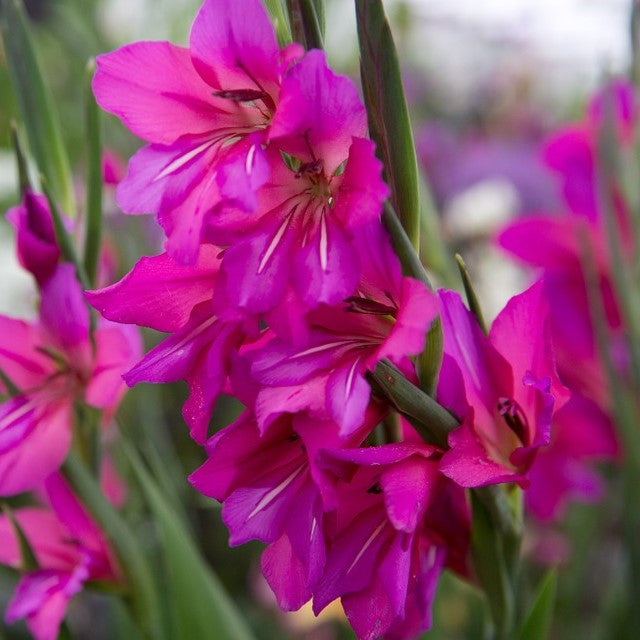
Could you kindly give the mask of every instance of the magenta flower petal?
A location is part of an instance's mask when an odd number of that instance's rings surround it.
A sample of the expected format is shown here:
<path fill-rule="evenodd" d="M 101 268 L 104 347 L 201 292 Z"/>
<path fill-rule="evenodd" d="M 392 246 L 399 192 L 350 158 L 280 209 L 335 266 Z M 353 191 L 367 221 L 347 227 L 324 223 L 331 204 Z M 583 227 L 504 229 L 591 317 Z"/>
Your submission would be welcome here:
<path fill-rule="evenodd" d="M 40 313 L 41 321 L 54 345 L 61 349 L 80 363 L 88 362 L 90 355 L 89 330 L 89 311 L 84 301 L 82 289 L 77 280 L 74 266 L 68 263 L 60 263 L 53 275 L 47 281 L 42 289 L 42 297 Z"/>
<path fill-rule="evenodd" d="M 71 444 L 72 408 L 70 402 L 60 402 L 46 408 L 38 407 L 28 411 L 26 409 L 37 400 L 30 398 L 23 398 L 19 397 L 0 405 L 0 421 L 6 448 L 0 452 L 0 495 L 14 495 L 32 489 L 40 484 L 45 478 L 58 469 L 66 457 Z M 17 429 L 24 436 L 18 441 L 7 442 L 8 436 Z"/>
<path fill-rule="evenodd" d="M 187 323 L 193 307 L 211 298 L 219 265 L 216 255 L 218 251 L 215 247 L 203 247 L 197 263 L 191 266 L 180 264 L 166 254 L 150 257 L 143 257 L 125 277 L 117 283 L 100 290 L 85 293 L 86 299 L 107 319 L 122 323 L 130 323 L 148 327 L 161 331 L 175 331 Z"/>
<path fill-rule="evenodd" d="M 488 456 L 485 448 L 468 424 L 463 424 L 449 435 L 449 444 L 451 448 L 444 454 L 440 463 L 440 469 L 443 474 L 463 487 L 476 487 L 505 482 L 518 482 L 522 485 L 526 484 L 525 476 L 521 474 L 515 474 L 512 466 L 506 466 Z"/>
<path fill-rule="evenodd" d="M 295 253 L 293 280 L 299 296 L 308 306 L 315 306 L 319 303 L 332 304 L 338 303 L 353 292 L 358 281 L 359 267 L 357 254 L 353 250 L 350 240 L 345 233 L 335 221 L 322 215 L 317 228 L 306 239 L 306 244 Z"/>
<path fill-rule="evenodd" d="M 194 66 L 209 85 L 217 89 L 228 91 L 249 89 L 254 90 L 261 88 L 271 95 L 279 80 L 279 50 L 273 26 L 260 0 L 206 0 L 200 9 L 193 24 L 190 37 L 190 48 Z"/>
<path fill-rule="evenodd" d="M 138 330 L 134 327 L 111 324 L 107 321 L 102 321 L 94 334 L 95 348 L 95 360 L 93 369 L 85 390 L 85 401 L 92 406 L 111 411 L 115 410 L 125 391 L 125 386 L 122 376 L 140 357 L 142 352 L 142 342 Z"/>
<path fill-rule="evenodd" d="M 161 211 L 170 211 L 187 199 L 193 189 L 200 185 L 206 175 L 212 152 L 212 143 L 199 137 L 194 139 L 180 139 L 171 146 L 151 145 L 141 148 L 130 160 L 125 178 L 119 183 L 116 192 L 116 202 L 125 212 L 134 214 L 157 213 Z M 211 198 L 215 198 L 215 190 Z"/>
<path fill-rule="evenodd" d="M 346 229 L 350 229 L 362 226 L 374 220 L 379 219 L 384 201 L 389 197 L 390 193 L 388 186 L 382 179 L 382 164 L 375 154 L 375 146 L 373 142 L 363 138 L 355 137 L 352 141 L 350 148 L 343 178 L 336 199 L 334 214 Z"/>
<path fill-rule="evenodd" d="M 261 569 L 267 582 L 276 596 L 279 607 L 285 611 L 296 611 L 311 598 L 311 592 L 308 586 L 307 569 L 305 565 L 297 556 L 287 535 L 283 535 L 265 549 L 261 557 Z"/>
<path fill-rule="evenodd" d="M 261 145 L 260 136 L 252 136 L 256 139 L 249 139 L 247 144 L 238 143 L 219 165 L 216 174 L 216 179 L 220 194 L 225 202 L 225 207 L 234 206 L 248 212 L 254 211 L 258 205 L 258 201 L 256 193 L 267 181 L 270 175 L 270 166 Z"/>
<path fill-rule="evenodd" d="M 402 278 L 398 311 L 395 323 L 375 355 L 375 360 L 378 361 L 384 358 L 388 358 L 398 363 L 407 355 L 416 355 L 422 352 L 425 346 L 426 336 L 429 327 L 438 314 L 438 304 L 436 296 L 428 290 L 424 284 L 411 278 Z"/>
<path fill-rule="evenodd" d="M 54 367 L 50 359 L 36 348 L 42 344 L 42 336 L 37 327 L 22 320 L 15 319 L 0 315 L 0 367 L 19 389 L 27 389 L 38 385 L 48 374 L 53 373 Z M 0 382 L 0 387 L 4 386 Z"/>
<path fill-rule="evenodd" d="M 244 308 L 254 313 L 264 312 L 274 307 L 282 298 L 285 292 L 290 269 L 290 249 L 295 238 L 285 222 L 257 233 L 227 249 L 224 256 L 223 268 L 227 278 L 227 293 L 230 299 L 236 306 Z"/>
<path fill-rule="evenodd" d="M 200 134 L 209 132 L 218 112 L 211 95 L 211 88 L 195 70 L 188 49 L 176 46 L 166 42 L 138 42 L 97 57 L 97 71 L 92 84 L 93 91 L 99 105 L 105 110 L 118 116 L 132 132 L 148 142 L 169 145 L 186 133 Z"/>
<path fill-rule="evenodd" d="M 22 618 L 26 618 L 27 625 L 36 640 L 56 640 L 62 622 L 70 599 L 81 590 L 88 575 L 87 567 L 79 567 L 71 574 L 50 570 L 43 570 L 28 574 L 21 579 L 14 595 L 8 606 L 5 620 L 10 623 Z"/>
<path fill-rule="evenodd" d="M 329 376 L 326 388 L 326 401 L 329 414 L 341 427 L 341 435 L 346 436 L 351 435 L 362 425 L 371 395 L 371 390 L 363 375 L 363 363 L 357 358 L 352 364 L 335 369 Z"/>
<path fill-rule="evenodd" d="M 325 173 L 330 177 L 347 157 L 353 137 L 363 137 L 366 130 L 366 113 L 353 82 L 348 78 L 334 74 L 328 66 L 324 52 L 312 49 L 288 74 L 282 84 L 279 105 L 273 120 L 269 135 L 270 140 L 276 142 L 281 149 L 296 157 L 311 161 L 317 158 L 322 160 Z M 311 157 L 310 148 L 315 157 Z"/>
<path fill-rule="evenodd" d="M 46 198 L 27 189 L 22 203 L 6 212 L 7 218 L 16 229 L 17 254 L 20 264 L 26 269 L 33 274 L 39 285 L 43 284 L 54 272 L 60 257 L 60 251 L 56 241 L 53 223 Z"/>

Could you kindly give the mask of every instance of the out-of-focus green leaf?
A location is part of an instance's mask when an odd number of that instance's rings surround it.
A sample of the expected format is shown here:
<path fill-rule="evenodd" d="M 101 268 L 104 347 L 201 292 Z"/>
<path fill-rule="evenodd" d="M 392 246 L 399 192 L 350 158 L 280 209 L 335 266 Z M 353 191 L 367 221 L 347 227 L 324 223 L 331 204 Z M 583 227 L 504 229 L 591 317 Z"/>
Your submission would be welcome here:
<path fill-rule="evenodd" d="M 75 203 L 72 178 L 69 162 L 51 98 L 42 78 L 23 5 L 21 0 L 0 0 L 0 26 L 9 69 L 28 139 L 30 150 L 38 166 L 39 170 L 48 180 L 51 190 L 67 215 L 75 215 Z"/>
<path fill-rule="evenodd" d="M 532 605 L 523 623 L 517 636 L 518 640 L 546 640 L 551 626 L 555 602 L 555 598 L 557 583 L 557 573 L 554 568 L 546 573 L 539 585 L 533 600 Z"/>
<path fill-rule="evenodd" d="M 450 252 L 444 239 L 440 216 L 427 181 L 423 173 L 419 177 L 420 208 L 421 212 L 420 229 L 420 238 L 421 248 L 420 255 L 426 267 L 435 274 L 442 285 L 451 288 L 455 288 L 457 281 L 456 268 Z"/>
<path fill-rule="evenodd" d="M 479 324 L 485 334 L 488 332 L 479 301 L 474 289 L 465 263 L 462 257 L 456 253 L 455 258 L 463 284 L 464 289 L 470 311 L 472 312 Z"/>
<path fill-rule="evenodd" d="M 365 104 L 367 109 L 370 135 L 377 144 L 377 152 L 384 164 L 385 177 L 391 188 L 394 208 L 415 250 L 419 250 L 420 208 L 417 160 L 408 112 L 395 45 L 381 0 L 355 0 L 360 56 L 360 66 Z"/>
<path fill-rule="evenodd" d="M 418 256 L 405 230 L 399 220 L 392 206 L 389 202 L 385 202 L 383 211 L 382 220 L 390 236 L 394 250 L 400 261 L 404 275 L 418 280 L 424 283 L 429 289 L 434 291 L 425 269 Z"/>
<path fill-rule="evenodd" d="M 425 269 L 390 203 L 386 202 L 384 206 L 382 220 L 390 236 L 394 250 L 400 261 L 404 275 L 422 281 L 430 290 L 434 290 Z M 442 322 L 438 316 L 432 323 L 427 333 L 425 347 L 422 353 L 418 358 L 418 370 L 421 389 L 430 395 L 435 393 L 443 352 Z"/>
<path fill-rule="evenodd" d="M 85 109 L 87 134 L 86 175 L 86 214 L 84 257 L 84 268 L 90 285 L 95 286 L 100 252 L 102 217 L 102 147 L 101 114 L 91 90 L 91 81 L 96 67 L 94 58 L 87 64 L 86 105 Z"/>
<path fill-rule="evenodd" d="M 129 597 L 132 604 L 134 617 L 149 640 L 163 640 L 167 637 L 162 624 L 162 614 L 156 589 L 143 549 L 134 533 L 113 506 L 108 502 L 95 478 L 72 453 L 68 457 L 63 466 L 63 472 L 78 497 L 88 509 L 95 520 L 106 535 L 114 550 L 130 587 Z"/>
<path fill-rule="evenodd" d="M 18 184 L 20 196 L 22 195 L 30 185 L 28 170 L 28 166 L 25 153 L 21 141 L 17 123 L 13 120 L 11 123 L 11 137 L 15 155 L 18 172 Z"/>
<path fill-rule="evenodd" d="M 474 569 L 486 596 L 494 625 L 495 636 L 496 640 L 511 640 L 514 621 L 515 600 L 512 583 L 504 554 L 503 538 L 495 524 L 489 510 L 475 492 L 471 492 L 472 521 L 471 542 L 471 551 Z"/>
<path fill-rule="evenodd" d="M 188 640 L 211 637 L 214 629 L 216 640 L 249 640 L 253 638 L 241 615 L 214 575 L 207 567 L 206 562 L 194 544 L 189 533 L 172 511 L 138 455 L 132 447 L 126 446 L 125 451 L 146 497 L 161 536 L 164 560 L 167 572 L 168 605 L 171 609 L 173 626 L 171 640 Z"/>
<path fill-rule="evenodd" d="M 288 45 L 292 40 L 292 36 L 288 21 L 283 8 L 282 0 L 262 0 L 269 13 L 275 29 L 279 45 L 282 47 Z"/>
<path fill-rule="evenodd" d="M 39 567 L 39 563 L 31 545 L 23 529 L 8 505 L 3 504 L 2 508 L 12 527 L 17 538 L 20 551 L 21 564 L 20 569 L 25 572 L 36 571 Z"/>
<path fill-rule="evenodd" d="M 307 49 L 323 49 L 323 41 L 324 8 L 322 0 L 286 0 L 289 22 L 293 39 L 301 44 Z"/>

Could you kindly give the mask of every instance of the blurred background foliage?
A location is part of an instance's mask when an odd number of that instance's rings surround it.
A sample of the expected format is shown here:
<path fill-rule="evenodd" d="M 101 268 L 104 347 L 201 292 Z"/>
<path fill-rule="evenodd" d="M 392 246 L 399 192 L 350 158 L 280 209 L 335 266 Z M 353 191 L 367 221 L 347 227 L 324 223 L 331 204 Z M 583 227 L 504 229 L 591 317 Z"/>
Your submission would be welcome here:
<path fill-rule="evenodd" d="M 560 206 L 558 186 L 539 160 L 541 144 L 555 125 L 579 117 L 590 92 L 605 73 L 625 73 L 629 63 L 628 0 L 411 0 L 385 2 L 399 49 L 421 166 L 448 245 L 464 255 L 488 315 L 492 317 L 508 297 L 525 285 L 528 276 L 492 246 L 491 235 L 495 228 L 516 215 L 551 211 Z M 304 638 L 308 640 L 336 640 L 353 637 L 339 622 L 340 610 L 331 607 L 318 623 L 307 608 L 292 617 L 280 614 L 258 568 L 260 544 L 230 550 L 215 504 L 192 491 L 185 478 L 201 461 L 202 453 L 189 438 L 179 412 L 186 392 L 182 384 L 159 388 L 146 385 L 131 391 L 118 415 L 121 427 L 141 448 L 159 484 L 176 510 L 182 511 L 208 559 L 260 638 Z M 86 62 L 90 57 L 137 39 L 168 39 L 184 45 L 199 0 L 27 0 L 42 68 L 58 109 L 66 144 L 81 190 L 84 161 L 83 93 Z M 541 531 L 530 525 L 526 540 L 528 584 L 536 584 L 548 566 L 562 565 L 552 637 L 564 640 L 617 638 L 616 596 L 622 555 L 618 544 L 616 492 L 598 507 L 574 505 L 561 529 Z M 162 239 L 151 217 L 126 217 L 117 212 L 112 188 L 106 190 L 106 243 L 113 253 L 111 281 L 128 270 L 140 254 L 157 253 Z M 432 640 L 483 638 L 481 601 L 471 588 L 446 575 L 439 589 Z M 94 639 L 123 637 L 122 612 L 114 598 L 86 592 L 72 604 L 70 625 L 76 638 Z M 18 270 L 8 225 L 0 219 L 0 312 L 29 317 L 35 294 L 28 277 Z M 353 4 L 347 0 L 327 0 L 327 47 L 329 60 L 337 69 L 358 79 Z M 5 62 L 0 50 L 0 207 L 4 210 L 17 201 L 17 182 L 10 142 L 10 121 L 18 114 Z M 112 116 L 104 116 L 105 145 L 124 160 L 140 145 Z M 128 516 L 149 528 L 149 547 L 159 544 L 133 491 L 126 507 Z M 231 399 L 222 399 L 213 418 L 216 428 L 230 423 L 240 409 Z M 0 573 L 0 609 L 4 609 L 15 579 L 7 570 Z M 0 638 L 26 638 L 24 627 L 0 628 Z M 147 334 L 148 345 L 158 337 Z M 446 267 L 439 276 L 446 281 Z"/>

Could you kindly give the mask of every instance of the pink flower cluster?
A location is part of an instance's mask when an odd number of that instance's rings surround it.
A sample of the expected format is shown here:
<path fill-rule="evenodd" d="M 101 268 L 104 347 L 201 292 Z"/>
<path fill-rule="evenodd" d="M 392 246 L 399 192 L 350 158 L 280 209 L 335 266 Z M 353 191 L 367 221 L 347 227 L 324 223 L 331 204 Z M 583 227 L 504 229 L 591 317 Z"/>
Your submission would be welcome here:
<path fill-rule="evenodd" d="M 58 472 L 71 448 L 77 403 L 101 410 L 102 424 L 106 428 L 125 391 L 121 376 L 140 357 L 141 346 L 137 330 L 101 319 L 92 332 L 89 314 L 73 265 L 62 261 L 50 212 L 45 197 L 27 190 L 22 203 L 8 212 L 7 217 L 16 229 L 18 258 L 22 266 L 34 276 L 40 296 L 38 320 L 33 323 L 0 315 L 0 496 L 12 496 L 28 491 L 35 492 L 43 506 L 20 508 L 14 513 L 36 555 L 39 567 L 24 574 L 6 614 L 8 623 L 24 616 L 33 635 L 39 640 L 55 640 L 70 597 L 80 591 L 87 580 L 117 580 L 118 572 L 106 542 Z M 0 562 L 19 569 L 21 561 L 16 533 L 7 516 L 0 518 Z M 107 486 L 113 475 L 107 466 L 103 466 Z"/>
<path fill-rule="evenodd" d="M 191 393 L 182 411 L 193 438 L 205 447 L 207 460 L 190 478 L 199 491 L 221 502 L 232 546 L 256 539 L 267 544 L 261 569 L 284 610 L 296 609 L 312 598 L 316 613 L 339 597 L 358 638 L 411 638 L 430 625 L 430 611 L 439 573 L 446 567 L 468 576 L 469 513 L 464 488 L 513 481 L 526 488 L 538 449 L 550 443 L 552 415 L 569 397 L 555 371 L 544 287 L 540 282 L 510 301 L 486 335 L 455 292 L 432 293 L 420 282 L 404 276 L 379 216 L 388 192 L 366 131 L 366 115 L 353 82 L 330 71 L 322 52 L 292 45 L 280 50 L 269 17 L 258 0 L 206 0 L 192 26 L 189 49 L 162 42 L 140 42 L 99 57 L 93 85 L 98 102 L 148 143 L 132 159 L 117 192 L 118 203 L 129 213 L 155 212 L 167 238 L 165 254 L 142 258 L 120 282 L 86 295 L 91 304 L 112 321 L 137 324 L 169 334 L 124 376 L 127 383 L 187 381 Z M 424 350 L 426 332 L 439 314 L 442 321 L 445 354 L 436 397 L 460 420 L 446 450 L 424 442 L 406 420 L 395 440 L 382 437 L 381 423 L 392 414 L 387 402 L 371 390 L 369 374 L 381 360 L 391 361 L 411 382 L 418 383 L 414 358 Z M 209 427 L 215 400 L 221 392 L 232 394 L 247 406 L 240 419 L 211 436 Z"/>
<path fill-rule="evenodd" d="M 603 482 L 592 466 L 595 461 L 615 459 L 619 447 L 611 417 L 613 408 L 606 374 L 597 343 L 584 264 L 590 261 L 595 279 L 594 288 L 600 296 L 610 340 L 613 363 L 621 379 L 628 374 L 627 338 L 619 300 L 614 291 L 613 262 L 608 243 L 603 198 L 611 198 L 612 213 L 622 252 L 621 259 L 631 264 L 635 252 L 629 207 L 625 201 L 619 183 L 605 186 L 599 176 L 601 171 L 598 139 L 603 126 L 611 126 L 620 152 L 631 150 L 638 118 L 638 109 L 633 86 L 617 79 L 593 97 L 582 121 L 563 128 L 550 137 L 543 151 L 543 158 L 549 168 L 556 174 L 566 207 L 564 211 L 555 214 L 543 213 L 529 215 L 507 226 L 499 235 L 498 242 L 521 261 L 541 271 L 544 277 L 546 295 L 550 303 L 550 325 L 561 379 L 571 389 L 572 398 L 556 417 L 552 446 L 542 453 L 534 471 L 532 489 L 527 495 L 530 508 L 539 519 L 547 521 L 561 514 L 568 496 L 592 502 L 603 495 Z M 563 487 L 563 491 L 549 492 L 550 486 Z"/>

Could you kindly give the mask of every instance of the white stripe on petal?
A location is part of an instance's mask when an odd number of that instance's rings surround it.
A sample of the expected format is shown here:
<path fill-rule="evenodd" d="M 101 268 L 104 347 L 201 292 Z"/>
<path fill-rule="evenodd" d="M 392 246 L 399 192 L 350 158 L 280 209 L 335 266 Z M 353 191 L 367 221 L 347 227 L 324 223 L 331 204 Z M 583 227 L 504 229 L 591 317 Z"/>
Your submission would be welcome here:
<path fill-rule="evenodd" d="M 277 498 L 293 481 L 303 471 L 304 467 L 301 466 L 296 469 L 283 481 L 276 487 L 271 490 L 266 494 L 263 497 L 258 503 L 249 515 L 247 519 L 251 518 Z"/>
<path fill-rule="evenodd" d="M 320 261 L 322 269 L 325 273 L 327 269 L 328 259 L 328 237 L 326 221 L 326 217 L 323 212 L 321 216 L 320 225 L 320 239 L 319 243 Z"/>
<path fill-rule="evenodd" d="M 180 156 L 173 161 L 168 165 L 155 177 L 153 181 L 157 181 L 178 170 L 179 169 L 195 157 L 200 154 L 215 143 L 215 140 L 209 140 L 204 143 Z"/>
<path fill-rule="evenodd" d="M 261 274 L 281 241 L 290 222 L 291 216 L 287 216 L 271 241 L 260 262 L 257 273 Z"/>
<path fill-rule="evenodd" d="M 364 544 L 347 570 L 347 574 L 353 569 L 356 564 L 384 527 L 386 523 L 384 520 L 372 533 Z"/>

